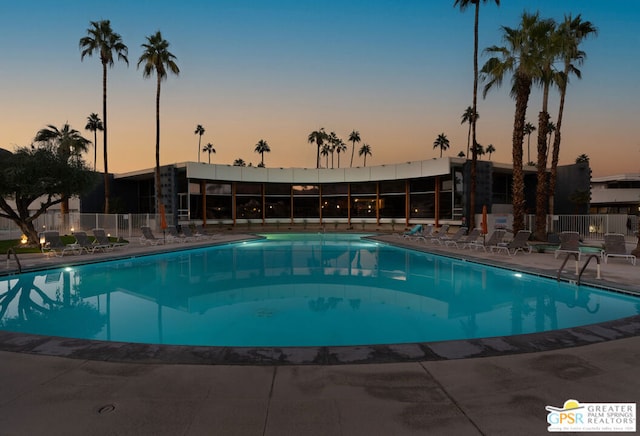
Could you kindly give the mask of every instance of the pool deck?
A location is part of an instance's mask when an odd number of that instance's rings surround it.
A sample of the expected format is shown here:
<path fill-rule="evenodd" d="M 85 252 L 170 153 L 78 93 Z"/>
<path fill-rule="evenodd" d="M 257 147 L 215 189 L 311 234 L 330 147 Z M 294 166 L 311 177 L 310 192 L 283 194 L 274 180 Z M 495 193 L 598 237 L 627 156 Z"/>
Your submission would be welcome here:
<path fill-rule="evenodd" d="M 326 347 L 319 349 L 220 349 L 201 347 L 138 346 L 49 338 L 0 332 L 0 434 L 97 435 L 199 435 L 204 434 L 237 435 L 431 435 L 534 435 L 547 434 L 546 405 L 561 407 L 566 400 L 575 399 L 582 403 L 640 402 L 640 315 L 619 321 L 541 334 L 479 340 L 382 347 Z M 383 242 L 551 277 L 555 277 L 562 260 L 549 253 L 511 256 L 449 248 L 384 234 L 375 238 Z M 102 260 L 112 256 L 135 257 L 155 252 L 198 246 L 200 242 L 162 247 L 142 247 L 134 243 L 113 253 L 47 258 L 40 254 L 19 257 L 24 269 L 37 269 L 78 262 Z M 595 279 L 595 264 L 591 264 L 582 276 L 585 283 L 634 291 L 639 290 L 640 268 L 618 258 L 600 266 L 602 279 Z M 218 244 L 246 239 L 249 235 L 225 234 L 213 241 Z M 576 280 L 572 260 L 561 276 L 567 280 Z M 12 260 L 0 273 L 6 273 L 16 266 Z"/>

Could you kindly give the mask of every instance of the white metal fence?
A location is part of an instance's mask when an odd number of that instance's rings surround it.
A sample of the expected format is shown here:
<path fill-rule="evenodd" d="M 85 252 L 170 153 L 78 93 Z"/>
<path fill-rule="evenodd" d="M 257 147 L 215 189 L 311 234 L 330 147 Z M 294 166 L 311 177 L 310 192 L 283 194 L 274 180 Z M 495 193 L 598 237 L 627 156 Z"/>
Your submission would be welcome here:
<path fill-rule="evenodd" d="M 95 228 L 102 228 L 108 234 L 114 237 L 121 237 L 127 239 L 140 235 L 140 226 L 149 226 L 156 231 L 160 229 L 160 219 L 158 214 L 102 214 L 70 213 L 65 216 L 57 211 L 41 215 L 34 223 L 34 227 L 38 232 L 46 230 L 55 230 L 63 234 L 70 234 L 74 231 L 90 231 Z M 4 218 L 0 218 L 0 239 L 19 239 L 22 233 L 21 229 L 11 220 Z M 172 216 L 167 216 L 167 224 L 172 225 Z"/>
<path fill-rule="evenodd" d="M 628 237 L 633 237 L 638 230 L 638 217 L 633 215 L 619 214 L 595 214 L 591 215 L 558 215 L 548 216 L 546 226 L 549 233 L 559 233 L 565 231 L 569 231 L 578 232 L 584 240 L 603 240 L 606 233 L 620 233 Z M 528 230 L 535 230 L 535 215 L 528 215 L 525 224 Z"/>

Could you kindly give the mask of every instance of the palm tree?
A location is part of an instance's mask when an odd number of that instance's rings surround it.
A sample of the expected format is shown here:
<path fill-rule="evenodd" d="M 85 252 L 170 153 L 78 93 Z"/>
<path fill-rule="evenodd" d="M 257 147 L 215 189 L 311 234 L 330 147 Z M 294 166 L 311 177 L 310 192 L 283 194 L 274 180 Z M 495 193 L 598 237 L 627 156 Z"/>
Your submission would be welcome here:
<path fill-rule="evenodd" d="M 476 142 L 475 147 L 475 153 L 478 157 L 479 158 L 485 154 L 485 150 L 483 146 L 479 143 Z"/>
<path fill-rule="evenodd" d="M 436 149 L 436 148 L 440 148 L 440 156 L 442 159 L 443 153 L 443 151 L 447 150 L 449 148 L 450 144 L 449 140 L 448 139 L 444 133 L 440 133 L 437 137 L 433 144 L 433 148 Z"/>
<path fill-rule="evenodd" d="M 563 80 L 558 83 L 560 98 L 556 127 L 553 144 L 551 170 L 549 185 L 550 198 L 553 198 L 556 183 L 557 169 L 561 139 L 561 127 L 567 87 L 569 80 L 569 76 L 572 74 L 581 79 L 581 72 L 576 65 L 581 65 L 586 55 L 579 47 L 583 40 L 592 35 L 597 36 L 597 29 L 591 22 L 582 20 L 581 15 L 578 15 L 574 18 L 570 15 L 564 17 L 564 21 L 558 26 L 557 36 L 558 34 L 562 61 L 564 67 L 562 73 Z M 551 203 L 549 211 L 553 212 L 553 206 Z"/>
<path fill-rule="evenodd" d="M 523 145 L 526 111 L 533 81 L 539 70 L 539 49 L 537 45 L 536 35 L 539 25 L 539 14 L 529 14 L 525 12 L 522 16 L 519 28 L 502 27 L 504 46 L 491 46 L 484 51 L 493 56 L 486 62 L 481 71 L 483 79 L 486 83 L 482 93 L 484 97 L 495 86 L 500 86 L 508 73 L 513 73 L 512 81 L 511 96 L 515 98 L 515 105 L 512 152 L 513 162 L 513 212 L 514 216 L 513 229 L 516 232 L 524 228 L 524 215 L 525 207 L 523 161 Z"/>
<path fill-rule="evenodd" d="M 91 142 L 82 136 L 79 131 L 74 129 L 66 122 L 60 130 L 53 125 L 48 125 L 47 128 L 39 130 L 33 141 L 46 145 L 54 147 L 62 160 L 66 162 L 75 160 L 76 162 L 80 162 L 81 154 L 88 151 L 88 147 Z M 67 216 L 69 209 L 68 196 L 64 195 L 61 203 L 61 212 L 63 216 Z"/>
<path fill-rule="evenodd" d="M 95 113 L 91 113 L 87 119 L 87 123 L 84 129 L 94 132 L 94 163 L 93 170 L 96 171 L 97 151 L 97 130 L 104 131 L 104 126 L 102 122 L 99 117 L 99 115 Z"/>
<path fill-rule="evenodd" d="M 346 144 L 342 140 L 341 138 L 337 138 L 336 145 L 336 151 L 338 155 L 338 168 L 340 168 L 340 153 L 346 152 L 347 148 Z"/>
<path fill-rule="evenodd" d="M 236 166 L 245 167 L 246 165 L 245 161 L 241 158 L 234 159 L 233 166 Z"/>
<path fill-rule="evenodd" d="M 350 166 L 351 168 L 353 165 L 354 153 L 355 147 L 355 143 L 359 143 L 361 140 L 359 132 L 355 130 L 353 130 L 350 134 L 348 140 L 350 142 L 352 142 L 352 152 Z"/>
<path fill-rule="evenodd" d="M 536 130 L 536 128 L 532 123 L 528 122 L 526 122 L 523 133 L 528 136 L 528 146 L 527 161 L 531 163 L 530 152 L 530 137 L 532 133 Z"/>
<path fill-rule="evenodd" d="M 261 164 L 260 166 L 264 167 L 264 153 L 267 152 L 267 153 L 271 151 L 269 146 L 266 141 L 265 142 L 262 138 L 256 145 L 254 151 L 261 154 Z"/>
<path fill-rule="evenodd" d="M 489 144 L 486 148 L 485 152 L 489 155 L 489 160 L 491 160 L 491 157 L 492 153 L 496 151 L 495 146 L 494 148 L 493 144 Z"/>
<path fill-rule="evenodd" d="M 590 162 L 590 158 L 585 154 L 581 154 L 576 158 L 575 163 L 588 163 Z"/>
<path fill-rule="evenodd" d="M 467 149 L 466 158 L 468 159 L 469 154 L 470 150 L 470 145 L 471 133 L 473 121 L 473 108 L 469 105 L 461 117 L 461 124 L 467 123 L 469 124 L 468 135 Z M 478 112 L 476 115 L 476 120 L 480 118 Z"/>
<path fill-rule="evenodd" d="M 538 50 L 538 71 L 533 80 L 543 88 L 542 107 L 538 117 L 537 170 L 536 201 L 536 211 L 535 232 L 538 240 L 546 240 L 546 221 L 548 204 L 547 171 L 548 141 L 550 137 L 550 127 L 555 128 L 550 121 L 548 110 L 549 91 L 552 84 L 558 82 L 557 72 L 553 66 L 558 54 L 557 39 L 555 34 L 556 24 L 554 20 L 549 19 L 540 21 L 537 28 L 535 44 Z"/>
<path fill-rule="evenodd" d="M 207 143 L 205 147 L 203 147 L 202 151 L 208 153 L 208 162 L 210 165 L 210 157 L 212 153 L 216 154 L 216 151 L 213 144 L 211 143 Z"/>
<path fill-rule="evenodd" d="M 114 32 L 111 28 L 109 20 L 102 20 L 89 22 L 91 27 L 87 30 L 87 36 L 81 38 L 79 44 L 81 51 L 81 62 L 86 55 L 90 57 L 95 53 L 99 54 L 103 72 L 103 144 L 104 166 L 104 178 L 105 200 L 104 212 L 109 214 L 109 199 L 110 195 L 108 169 L 107 136 L 107 66 L 112 67 L 114 63 L 114 53 L 118 60 L 122 60 L 128 65 L 128 47 L 123 43 L 120 35 Z"/>
<path fill-rule="evenodd" d="M 471 5 L 475 5 L 474 24 L 474 41 L 473 64 L 474 73 L 473 84 L 473 89 L 472 114 L 477 115 L 472 117 L 472 144 L 476 145 L 476 124 L 478 117 L 477 98 L 478 80 L 479 76 L 478 71 L 478 45 L 479 11 L 481 1 L 486 4 L 488 0 L 454 0 L 454 7 L 459 7 L 462 13 Z M 475 227 L 475 199 L 477 182 L 476 177 L 477 156 L 473 152 L 470 173 L 470 183 L 469 214 L 467 221 L 470 230 Z M 492 0 L 499 6 L 501 0 Z"/>
<path fill-rule="evenodd" d="M 160 105 L 161 83 L 167 76 L 169 72 L 178 75 L 180 71 L 175 62 L 176 58 L 168 49 L 170 44 L 162 36 L 160 30 L 154 34 L 147 37 L 147 42 L 141 45 L 144 50 L 137 63 L 138 68 L 143 64 L 143 78 L 149 78 L 155 73 L 157 78 L 156 85 L 156 133 L 155 156 L 156 163 L 155 174 L 156 196 L 156 211 L 160 210 L 159 205 L 162 201 L 162 189 L 160 181 Z"/>
<path fill-rule="evenodd" d="M 308 143 L 317 145 L 317 168 L 320 168 L 320 150 L 323 144 L 327 141 L 328 137 L 327 133 L 324 130 L 324 128 L 320 128 L 319 130 L 311 132 L 308 137 Z"/>
<path fill-rule="evenodd" d="M 325 157 L 326 161 L 325 169 L 326 168 L 328 168 L 328 155 L 330 154 L 331 150 L 331 148 L 329 144 L 328 143 L 324 143 L 322 146 L 320 154 Z"/>
<path fill-rule="evenodd" d="M 467 155 L 466 155 L 464 151 L 460 151 L 457 156 L 457 157 L 462 158 L 466 158 Z"/>
<path fill-rule="evenodd" d="M 372 155 L 371 149 L 370 145 L 366 144 L 363 144 L 359 150 L 359 156 L 364 156 L 364 160 L 363 164 L 365 168 L 366 166 L 366 159 L 367 155 Z"/>
<path fill-rule="evenodd" d="M 201 143 L 201 139 L 204 133 L 205 133 L 205 129 L 202 125 L 198 124 L 195 129 L 194 134 L 195 134 L 199 135 L 198 146 L 198 163 L 200 163 L 200 157 Z"/>

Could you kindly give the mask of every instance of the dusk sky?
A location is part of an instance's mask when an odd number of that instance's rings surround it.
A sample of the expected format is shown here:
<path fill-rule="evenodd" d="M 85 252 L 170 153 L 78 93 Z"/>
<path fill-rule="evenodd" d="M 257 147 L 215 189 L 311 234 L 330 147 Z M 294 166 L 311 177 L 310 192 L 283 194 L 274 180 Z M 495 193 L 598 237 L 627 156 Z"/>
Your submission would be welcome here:
<path fill-rule="evenodd" d="M 230 164 L 238 157 L 257 165 L 261 157 L 253 151 L 258 140 L 265 139 L 273 151 L 265 155 L 266 167 L 315 167 L 316 146 L 307 143 L 308 133 L 321 127 L 337 133 L 345 142 L 354 128 L 372 149 L 366 165 L 390 164 L 439 157 L 432 144 L 440 132 L 448 136 L 452 146 L 444 155 L 455 156 L 467 146 L 467 125 L 461 125 L 461 115 L 472 100 L 473 8 L 461 13 L 452 0 L 278 0 L 266 1 L 232 0 L 174 1 L 156 0 L 74 1 L 27 0 L 16 2 L 0 1 L 0 147 L 9 149 L 30 144 L 38 130 L 50 124 L 60 127 L 67 122 L 93 142 L 93 134 L 85 129 L 87 116 L 94 111 L 102 117 L 102 69 L 97 55 L 80 61 L 79 39 L 86 35 L 91 22 L 107 18 L 129 49 L 129 66 L 119 61 L 108 72 L 109 171 L 121 173 L 155 166 L 155 77 L 145 80 L 136 65 L 147 37 L 160 29 L 181 71 L 179 76 L 170 75 L 161 88 L 161 164 L 198 160 L 198 136 L 193 133 L 198 123 L 206 127 L 201 146 L 211 142 L 218 153 L 211 155 L 211 163 Z M 500 26 L 517 27 L 523 10 L 561 21 L 565 14 L 581 15 L 598 27 L 598 37 L 586 40 L 582 46 L 588 57 L 581 67 L 583 80 L 573 77 L 568 90 L 563 125 L 560 164 L 573 163 L 580 153 L 589 155 L 594 176 L 640 172 L 640 141 L 637 130 L 640 119 L 640 3 L 636 0 L 591 1 L 579 0 L 503 0 L 498 8 L 493 1 L 480 5 L 480 50 L 501 42 Z M 510 164 L 514 101 L 509 97 L 510 82 L 478 101 L 478 142 L 497 148 L 491 160 Z M 541 90 L 533 89 L 527 119 L 537 125 Z M 553 90 L 549 108 L 553 121 L 557 117 L 558 95 Z M 98 137 L 98 171 L 103 169 L 101 133 Z M 347 154 L 341 156 L 341 167 L 348 166 L 351 143 Z M 535 153 L 535 133 L 531 139 L 532 160 Z M 85 159 L 93 166 L 93 149 Z M 363 165 L 356 152 L 355 165 Z M 488 59 L 481 55 L 480 66 Z"/>

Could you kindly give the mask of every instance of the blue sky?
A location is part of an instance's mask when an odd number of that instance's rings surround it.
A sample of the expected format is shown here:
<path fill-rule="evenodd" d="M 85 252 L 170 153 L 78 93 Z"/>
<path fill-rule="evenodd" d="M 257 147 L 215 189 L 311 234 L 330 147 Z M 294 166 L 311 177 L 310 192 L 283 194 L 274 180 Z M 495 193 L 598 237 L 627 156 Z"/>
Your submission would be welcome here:
<path fill-rule="evenodd" d="M 472 101 L 473 10 L 462 13 L 449 1 L 333 1 L 119 1 L 39 1 L 3 2 L 0 22 L 0 147 L 9 148 L 29 144 L 37 131 L 49 124 L 60 126 L 67 122 L 93 139 L 83 128 L 91 111 L 102 115 L 101 68 L 97 57 L 81 59 L 78 44 L 92 20 L 109 19 L 129 49 L 129 67 L 119 62 L 108 72 L 109 170 L 121 172 L 153 167 L 155 140 L 155 80 L 144 79 L 136 66 L 145 37 L 160 29 L 182 72 L 163 83 L 161 102 L 161 164 L 198 160 L 198 138 L 193 131 L 198 123 L 206 127 L 202 145 L 212 142 L 217 151 L 211 162 L 229 164 L 238 157 L 255 164 L 260 160 L 253 148 L 260 139 L 266 140 L 273 151 L 264 157 L 267 167 L 315 167 L 315 147 L 306 142 L 308 133 L 321 127 L 335 132 L 345 140 L 354 128 L 373 151 L 367 165 L 404 162 L 440 156 L 432 145 L 438 134 L 445 133 L 451 142 L 450 156 L 466 149 L 467 127 L 459 123 L 462 112 Z M 573 80 L 568 92 L 560 163 L 572 163 L 580 153 L 590 155 L 594 176 L 640 171 L 640 142 L 634 128 L 640 117 L 640 31 L 640 3 L 634 0 L 608 2 L 533 0 L 482 4 L 480 19 L 480 49 L 500 43 L 500 26 L 517 27 L 523 9 L 560 21 L 565 13 L 580 14 L 598 27 L 599 37 L 588 40 L 582 45 L 587 54 L 582 80 Z M 507 84 L 479 101 L 478 142 L 497 148 L 492 160 L 510 162 L 514 103 Z M 539 90 L 533 90 L 527 119 L 535 123 L 540 106 Z M 554 91 L 549 107 L 553 119 L 557 113 L 557 97 Z M 98 155 L 102 150 L 102 138 L 98 138 Z"/>

